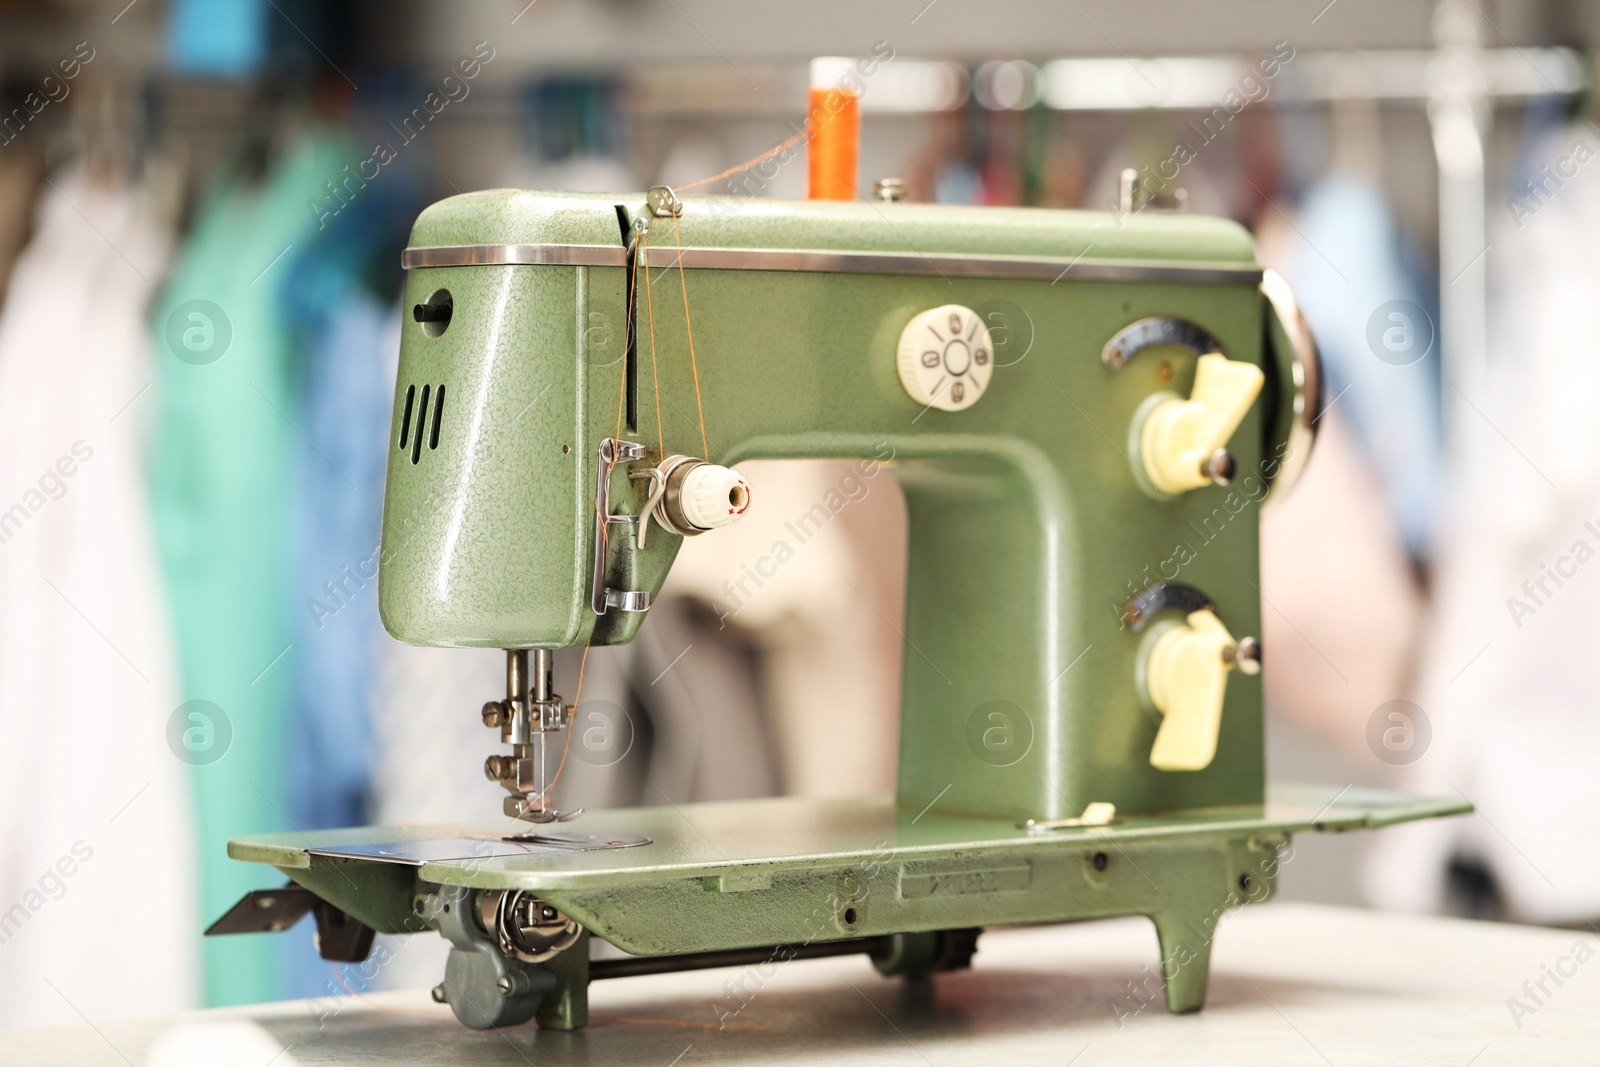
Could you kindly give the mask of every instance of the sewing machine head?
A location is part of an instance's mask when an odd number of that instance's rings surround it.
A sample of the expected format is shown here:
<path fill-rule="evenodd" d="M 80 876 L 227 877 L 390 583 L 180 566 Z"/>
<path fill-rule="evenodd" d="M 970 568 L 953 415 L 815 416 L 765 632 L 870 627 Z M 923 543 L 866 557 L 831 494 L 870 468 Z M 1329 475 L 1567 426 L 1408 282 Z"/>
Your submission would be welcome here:
<path fill-rule="evenodd" d="M 1258 505 L 1284 493 L 1307 458 L 1319 392 L 1316 356 L 1285 287 L 1257 266 L 1249 234 L 1227 221 L 1163 213 L 1103 213 L 891 203 L 578 195 L 499 190 L 452 197 L 423 213 L 406 252 L 407 308 L 387 482 L 380 581 L 381 615 L 393 636 L 415 644 L 508 648 L 508 694 L 483 712 L 514 750 L 487 768 L 508 789 L 507 812 L 538 821 L 557 817 L 546 794 L 541 741 L 569 716 L 549 677 L 549 649 L 630 641 L 686 536 L 707 535 L 751 506 L 804 511 L 813 501 L 776 501 L 729 469 L 746 458 L 857 457 L 889 465 L 905 491 L 910 524 L 898 798 L 903 807 L 1051 821 L 1079 817 L 1093 803 L 1131 814 L 1261 802 L 1264 786 L 1259 650 Z"/>

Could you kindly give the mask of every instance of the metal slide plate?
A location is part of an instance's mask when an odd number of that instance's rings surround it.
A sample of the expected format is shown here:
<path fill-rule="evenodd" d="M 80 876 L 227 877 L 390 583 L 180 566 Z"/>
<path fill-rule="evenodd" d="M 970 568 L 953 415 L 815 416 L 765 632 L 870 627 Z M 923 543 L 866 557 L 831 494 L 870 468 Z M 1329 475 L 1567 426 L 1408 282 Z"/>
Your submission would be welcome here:
<path fill-rule="evenodd" d="M 344 844 L 306 847 L 309 856 L 386 862 L 419 867 L 429 863 L 452 861 L 474 861 L 502 857 L 549 855 L 582 851 L 627 848 L 651 844 L 651 839 L 639 835 L 578 833 L 539 835 L 529 837 L 507 836 L 484 833 L 425 839 L 409 839 L 370 844 Z"/>

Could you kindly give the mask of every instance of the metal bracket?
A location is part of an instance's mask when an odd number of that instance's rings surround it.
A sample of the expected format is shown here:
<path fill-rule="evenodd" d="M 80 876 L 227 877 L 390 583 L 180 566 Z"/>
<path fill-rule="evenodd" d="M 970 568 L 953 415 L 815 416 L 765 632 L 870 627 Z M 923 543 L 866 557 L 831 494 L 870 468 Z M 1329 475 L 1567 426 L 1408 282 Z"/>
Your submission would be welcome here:
<path fill-rule="evenodd" d="M 294 926 L 309 913 L 315 916 L 317 950 L 323 959 L 335 962 L 357 963 L 367 959 L 374 942 L 375 930 L 301 886 L 291 882 L 278 889 L 262 889 L 249 892 L 205 931 L 205 936 L 283 931 Z"/>
<path fill-rule="evenodd" d="M 671 187 L 663 185 L 650 187 L 647 193 L 647 202 L 651 212 L 656 218 L 681 216 L 685 205 Z"/>
<path fill-rule="evenodd" d="M 608 538 L 607 525 L 611 523 L 632 523 L 638 521 L 637 517 L 629 515 L 611 515 L 610 510 L 610 479 L 616 464 L 633 463 L 646 457 L 646 445 L 607 437 L 600 443 L 595 500 L 596 517 L 595 522 L 594 558 L 591 605 L 595 615 L 604 615 L 609 608 L 631 612 L 646 611 L 650 605 L 649 591 L 620 590 L 608 588 L 605 583 Z"/>
<path fill-rule="evenodd" d="M 243 933 L 278 932 L 291 928 L 313 909 L 318 899 L 314 893 L 292 882 L 278 889 L 259 889 L 248 892 L 206 930 L 204 936 L 214 936 Z"/>

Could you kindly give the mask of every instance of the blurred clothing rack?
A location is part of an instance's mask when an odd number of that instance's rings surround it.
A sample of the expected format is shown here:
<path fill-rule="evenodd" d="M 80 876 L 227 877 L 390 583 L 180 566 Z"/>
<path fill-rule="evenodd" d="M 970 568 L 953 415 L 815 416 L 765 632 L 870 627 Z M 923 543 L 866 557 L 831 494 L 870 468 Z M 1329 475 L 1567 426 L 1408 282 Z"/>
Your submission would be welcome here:
<path fill-rule="evenodd" d="M 1093 57 L 988 62 L 971 70 L 955 62 L 897 58 L 878 68 L 861 100 L 862 110 L 884 114 L 920 114 L 960 109 L 970 102 L 987 110 L 1025 110 L 1037 105 L 1067 111 L 1210 110 L 1254 68 L 1253 56 L 1173 56 L 1119 58 Z M 1278 106 L 1360 100 L 1406 104 L 1426 103 L 1460 70 L 1449 49 L 1297 52 L 1283 67 L 1294 74 L 1272 86 L 1271 100 Z M 755 89 L 724 63 L 660 63 L 629 71 L 629 104 L 639 116 L 688 118 L 703 115 L 779 116 L 792 113 L 807 84 L 804 64 L 743 65 L 760 88 Z M 1471 88 L 1489 100 L 1511 102 L 1546 96 L 1576 96 L 1591 88 L 1593 62 L 1584 51 L 1565 47 L 1475 49 Z"/>

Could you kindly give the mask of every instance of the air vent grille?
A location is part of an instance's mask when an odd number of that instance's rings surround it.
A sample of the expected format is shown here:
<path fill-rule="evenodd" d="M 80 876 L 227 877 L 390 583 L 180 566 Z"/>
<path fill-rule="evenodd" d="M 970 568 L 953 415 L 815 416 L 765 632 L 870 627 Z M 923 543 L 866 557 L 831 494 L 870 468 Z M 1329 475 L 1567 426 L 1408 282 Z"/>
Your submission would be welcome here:
<path fill-rule="evenodd" d="M 397 448 L 402 452 L 410 451 L 410 461 L 415 465 L 420 461 L 424 443 L 429 451 L 436 450 L 439 444 L 446 393 L 445 385 L 424 384 L 419 391 L 415 384 L 407 387 Z"/>

